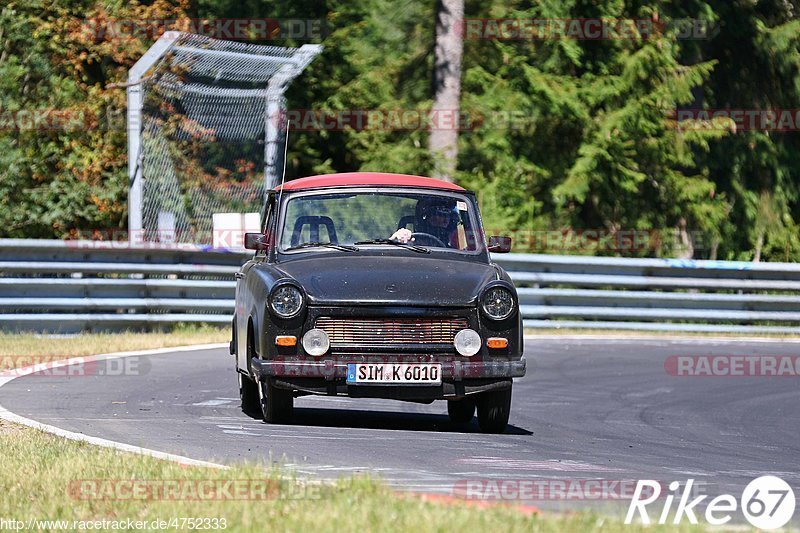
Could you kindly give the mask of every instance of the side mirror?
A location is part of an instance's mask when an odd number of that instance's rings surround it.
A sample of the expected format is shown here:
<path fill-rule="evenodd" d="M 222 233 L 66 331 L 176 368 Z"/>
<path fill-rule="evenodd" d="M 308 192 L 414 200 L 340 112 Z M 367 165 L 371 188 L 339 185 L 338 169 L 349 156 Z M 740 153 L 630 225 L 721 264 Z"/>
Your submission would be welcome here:
<path fill-rule="evenodd" d="M 267 236 L 261 233 L 245 233 L 244 238 L 244 248 L 252 250 L 266 250 L 269 246 L 267 240 Z"/>
<path fill-rule="evenodd" d="M 489 237 L 488 248 L 489 251 L 495 253 L 508 253 L 511 251 L 512 237 L 496 236 Z"/>

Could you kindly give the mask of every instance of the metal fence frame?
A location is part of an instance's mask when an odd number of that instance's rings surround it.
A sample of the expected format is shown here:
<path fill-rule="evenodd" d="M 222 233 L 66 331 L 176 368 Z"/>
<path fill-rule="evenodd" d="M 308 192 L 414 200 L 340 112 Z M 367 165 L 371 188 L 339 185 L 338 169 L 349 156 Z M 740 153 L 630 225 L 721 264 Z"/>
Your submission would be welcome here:
<path fill-rule="evenodd" d="M 530 254 L 497 254 L 493 258 L 509 272 L 518 287 L 521 311 L 527 328 L 577 328 L 754 333 L 765 332 L 800 333 L 800 264 L 589 257 Z M 213 250 L 206 246 L 145 244 L 136 246 L 126 242 L 108 242 L 0 239 L 0 329 L 69 332 L 84 330 L 160 328 L 183 322 L 229 324 L 234 307 L 235 273 L 251 254 L 240 250 Z"/>
<path fill-rule="evenodd" d="M 182 33 L 175 31 L 166 31 L 128 71 L 127 86 L 127 115 L 129 194 L 129 227 L 131 232 L 141 232 L 143 228 L 143 185 L 144 181 L 142 143 L 142 115 L 146 74 L 173 49 L 200 56 L 213 53 L 234 63 L 242 54 L 178 46 Z M 264 116 L 265 166 L 264 171 L 265 191 L 279 185 L 283 163 L 284 125 L 273 120 L 285 110 L 285 93 L 291 82 L 324 50 L 321 44 L 305 44 L 296 49 L 294 55 L 288 58 L 270 58 L 274 62 L 281 62 L 282 66 L 275 75 L 271 76 L 265 89 L 266 97 Z M 240 90 L 244 94 L 257 94 L 261 89 Z M 195 91 L 214 91 L 213 86 Z"/>

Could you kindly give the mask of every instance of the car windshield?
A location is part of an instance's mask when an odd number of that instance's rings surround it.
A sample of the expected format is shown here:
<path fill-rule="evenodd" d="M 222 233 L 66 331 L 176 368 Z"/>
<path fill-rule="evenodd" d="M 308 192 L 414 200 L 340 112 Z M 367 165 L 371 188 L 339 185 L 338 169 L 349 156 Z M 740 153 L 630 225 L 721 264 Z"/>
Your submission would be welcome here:
<path fill-rule="evenodd" d="M 284 251 L 313 249 L 313 242 L 320 246 L 327 244 L 369 246 L 402 245 L 408 250 L 412 245 L 417 251 L 442 250 L 465 253 L 476 253 L 483 249 L 484 244 L 477 228 L 477 214 L 472 203 L 463 195 L 433 192 L 349 192 L 325 193 L 297 196 L 287 202 L 280 239 L 280 248 Z"/>

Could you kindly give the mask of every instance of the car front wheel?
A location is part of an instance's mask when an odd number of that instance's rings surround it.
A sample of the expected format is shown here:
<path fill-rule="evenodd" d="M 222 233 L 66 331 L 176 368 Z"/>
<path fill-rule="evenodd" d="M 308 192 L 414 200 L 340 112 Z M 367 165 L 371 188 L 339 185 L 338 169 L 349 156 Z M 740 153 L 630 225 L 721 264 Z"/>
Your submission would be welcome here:
<path fill-rule="evenodd" d="M 293 415 L 293 396 L 292 391 L 276 388 L 272 383 L 272 378 L 267 378 L 259 385 L 261 410 L 264 421 L 268 423 L 289 423 Z"/>
<path fill-rule="evenodd" d="M 241 409 L 245 414 L 258 416 L 261 412 L 259 395 L 257 383 L 249 377 L 237 372 L 239 383 L 239 388 L 241 403 Z"/>
<path fill-rule="evenodd" d="M 502 433 L 507 426 L 509 418 L 511 403 L 512 389 L 509 385 L 508 389 L 487 392 L 480 394 L 477 403 L 478 423 L 482 432 L 487 433 Z"/>

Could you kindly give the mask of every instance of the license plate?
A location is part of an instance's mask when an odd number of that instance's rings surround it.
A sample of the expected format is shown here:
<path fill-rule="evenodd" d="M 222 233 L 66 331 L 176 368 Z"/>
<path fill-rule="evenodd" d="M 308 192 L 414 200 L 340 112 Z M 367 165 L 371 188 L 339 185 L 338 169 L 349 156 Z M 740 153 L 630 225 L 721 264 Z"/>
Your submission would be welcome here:
<path fill-rule="evenodd" d="M 416 384 L 437 385 L 441 384 L 441 364 L 392 363 L 348 363 L 347 384 Z"/>

